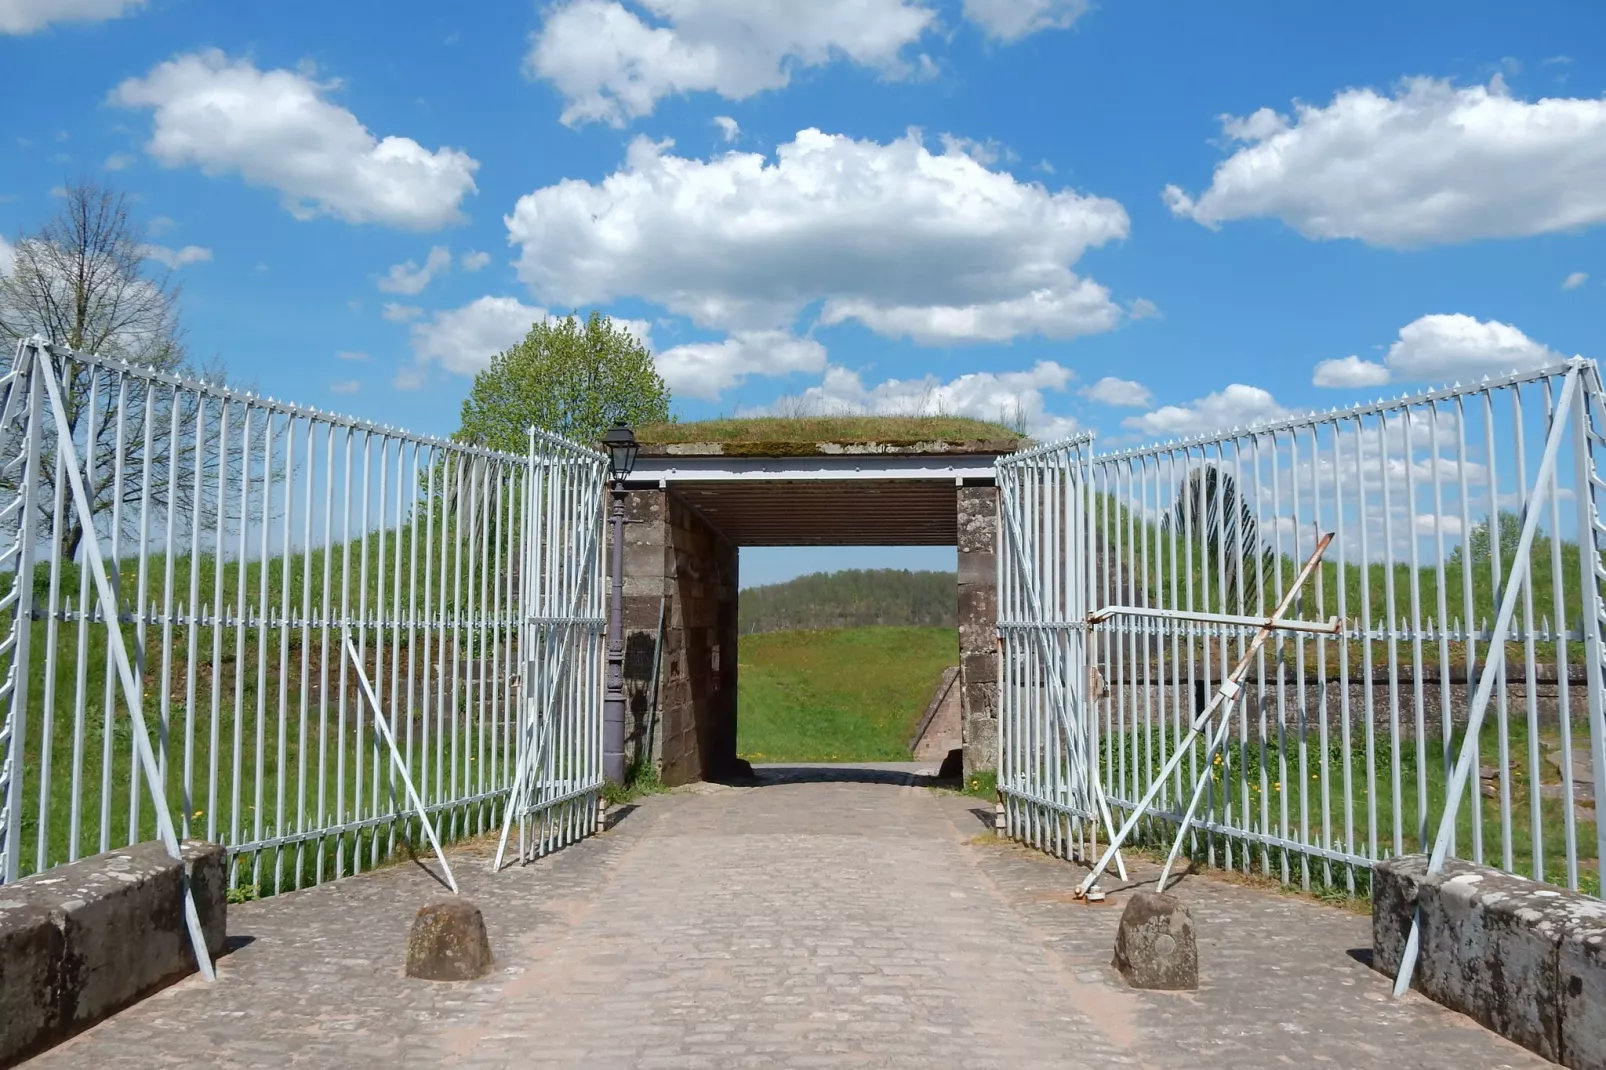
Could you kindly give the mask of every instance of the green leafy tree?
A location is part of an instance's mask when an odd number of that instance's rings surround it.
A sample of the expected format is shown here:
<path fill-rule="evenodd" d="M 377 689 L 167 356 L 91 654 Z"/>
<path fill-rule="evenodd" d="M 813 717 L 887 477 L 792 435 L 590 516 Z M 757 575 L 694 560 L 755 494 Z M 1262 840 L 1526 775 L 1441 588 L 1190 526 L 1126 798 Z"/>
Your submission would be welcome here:
<path fill-rule="evenodd" d="M 534 426 L 580 442 L 596 442 L 617 419 L 633 424 L 668 421 L 670 392 L 655 367 L 651 352 L 635 336 L 595 310 L 582 322 L 575 314 L 560 320 L 535 323 L 522 341 L 494 357 L 489 367 L 478 374 L 462 407 L 458 441 L 513 453 L 523 453 L 528 447 L 528 428 Z"/>

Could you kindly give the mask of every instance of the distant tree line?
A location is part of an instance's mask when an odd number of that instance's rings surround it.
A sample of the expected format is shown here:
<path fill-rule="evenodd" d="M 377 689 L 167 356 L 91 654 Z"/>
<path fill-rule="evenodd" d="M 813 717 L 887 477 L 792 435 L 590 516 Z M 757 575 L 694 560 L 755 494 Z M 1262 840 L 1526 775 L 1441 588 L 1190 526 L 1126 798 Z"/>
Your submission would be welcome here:
<path fill-rule="evenodd" d="M 741 591 L 739 603 L 739 628 L 745 634 L 791 630 L 876 626 L 956 626 L 956 574 L 952 572 L 881 569 L 814 573 L 783 583 L 751 588 Z"/>

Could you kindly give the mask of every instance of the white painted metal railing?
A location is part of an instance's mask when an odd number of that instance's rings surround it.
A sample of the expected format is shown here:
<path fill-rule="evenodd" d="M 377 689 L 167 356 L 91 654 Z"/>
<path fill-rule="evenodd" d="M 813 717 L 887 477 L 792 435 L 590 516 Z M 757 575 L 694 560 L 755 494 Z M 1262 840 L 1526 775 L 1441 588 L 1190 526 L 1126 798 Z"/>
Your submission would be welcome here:
<path fill-rule="evenodd" d="M 155 836 L 168 808 L 176 836 L 224 843 L 232 860 L 231 882 L 266 894 L 356 872 L 386 859 L 416 827 L 405 779 L 445 840 L 494 830 L 510 814 L 542 851 L 590 832 L 601 780 L 594 738 L 600 730 L 600 498 L 606 462 L 600 453 L 536 432 L 526 458 L 476 449 L 26 341 L 0 379 L 0 681 L 0 880 Z M 528 772 L 519 806 L 506 805 L 522 769 Z M 94 562 L 103 562 L 108 586 L 97 588 Z M 149 768 L 139 762 L 142 738 L 150 742 Z"/>
<path fill-rule="evenodd" d="M 1324 532 L 1335 536 L 1289 614 L 1311 624 L 1280 628 L 1249 670 L 1223 750 L 1205 765 L 1205 746 L 1191 748 L 1138 826 L 1150 842 L 1168 842 L 1197 783 L 1206 787 L 1189 845 L 1195 858 L 1304 885 L 1363 891 L 1371 863 L 1397 853 L 1428 850 L 1442 826 L 1451 853 L 1598 895 L 1606 846 L 1595 806 L 1606 791 L 1601 674 L 1601 551 L 1606 548 L 1596 464 L 1606 403 L 1595 363 L 1579 360 L 1489 381 L 1182 442 L 1092 456 L 1086 437 L 1000 461 L 1001 786 L 1012 835 L 1062 854 L 1093 858 L 1106 823 L 1080 785 L 1100 784 L 1119 820 L 1131 813 Z M 1054 741 L 1057 673 L 1086 689 L 1072 710 L 1086 769 L 1074 770 L 1076 748 Z M 1481 682 L 1487 682 L 1488 714 L 1470 750 L 1462 745 Z M 1051 670 L 1018 653 L 1047 643 L 1060 652 Z M 1469 771 L 1451 808 L 1456 757 L 1464 751 Z M 1030 612 L 1031 592 L 1051 610 Z"/>

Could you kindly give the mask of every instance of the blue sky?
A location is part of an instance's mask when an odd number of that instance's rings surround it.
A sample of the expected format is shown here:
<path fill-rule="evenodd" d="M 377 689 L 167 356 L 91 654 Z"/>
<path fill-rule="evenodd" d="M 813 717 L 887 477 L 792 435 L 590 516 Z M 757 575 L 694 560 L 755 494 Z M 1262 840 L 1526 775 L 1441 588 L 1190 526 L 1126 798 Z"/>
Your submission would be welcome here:
<path fill-rule="evenodd" d="M 988 418 L 1019 406 L 1040 436 L 1093 428 L 1108 445 L 1165 438 L 1598 351 L 1606 316 L 1606 66 L 1606 8 L 1594 3 L 1349 3 L 1341 16 L 1294 4 L 1179 5 L 1138 0 L 602 0 L 464 5 L 280 0 L 0 0 L 0 52 L 8 77 L 0 170 L 0 234 L 13 243 L 56 209 L 52 189 L 79 175 L 100 174 L 136 196 L 160 255 L 176 264 L 190 349 L 264 392 L 427 432 L 450 433 L 472 372 L 548 310 L 600 307 L 647 335 L 685 419 L 794 406 L 910 411 L 926 404 Z M 815 566 L 806 553 L 746 555 L 744 581 Z M 832 564 L 951 563 L 952 553 L 863 553 L 829 555 Z"/>

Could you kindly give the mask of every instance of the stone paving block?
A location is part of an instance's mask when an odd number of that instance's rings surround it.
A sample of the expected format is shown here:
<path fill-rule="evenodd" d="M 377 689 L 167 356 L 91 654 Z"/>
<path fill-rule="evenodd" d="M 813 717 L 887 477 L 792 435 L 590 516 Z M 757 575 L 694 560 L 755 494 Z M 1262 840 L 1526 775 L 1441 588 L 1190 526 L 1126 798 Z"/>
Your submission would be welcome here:
<path fill-rule="evenodd" d="M 953 1065 L 975 1070 L 1078 1066 L 1254 1070 L 1312 1065 L 1374 1070 L 1539 1070 L 1546 1062 L 1426 999 L 1389 1000 L 1387 980 L 1349 954 L 1368 940 L 1364 916 L 1191 874 L 1174 888 L 1198 923 L 1198 947 L 1209 968 L 1201 988 L 1185 996 L 1129 989 L 1109 964 L 1119 910 L 1078 905 L 1070 895 L 1085 868 L 980 835 L 980 800 L 921 788 L 907 771 L 807 770 L 784 778 L 761 767 L 758 787 L 710 786 L 646 798 L 613 830 L 521 867 L 489 872 L 490 842 L 454 847 L 453 870 L 498 936 L 496 969 L 474 985 L 424 985 L 401 976 L 405 926 L 375 926 L 375 919 L 404 917 L 440 892 L 424 870 L 405 865 L 234 908 L 230 925 L 255 939 L 222 960 L 224 984 L 186 981 L 40 1057 L 36 1070 L 119 1070 L 156 1064 L 255 1067 L 605 1067 L 635 1066 L 928 1068 Z M 1158 870 L 1129 858 L 1135 886 L 1106 881 L 1114 905 Z"/>

